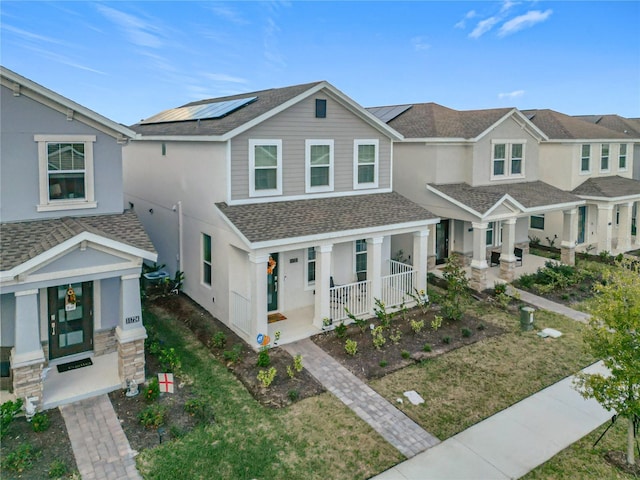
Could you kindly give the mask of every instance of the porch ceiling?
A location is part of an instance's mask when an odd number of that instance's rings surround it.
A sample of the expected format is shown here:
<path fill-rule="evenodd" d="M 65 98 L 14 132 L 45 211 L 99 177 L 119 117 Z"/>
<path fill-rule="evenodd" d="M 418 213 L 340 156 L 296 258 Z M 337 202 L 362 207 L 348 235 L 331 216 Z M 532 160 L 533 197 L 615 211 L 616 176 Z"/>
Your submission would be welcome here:
<path fill-rule="evenodd" d="M 225 203 L 217 203 L 217 207 L 235 229 L 251 243 L 313 236 L 380 227 L 398 226 L 400 228 L 404 226 L 419 224 L 427 225 L 436 221 L 437 217 L 427 210 L 395 192 L 386 193 L 312 199 L 229 206 Z"/>
<path fill-rule="evenodd" d="M 622 176 L 611 176 L 590 178 L 574 189 L 572 193 L 583 197 L 596 198 L 602 198 L 608 200 L 615 198 L 630 197 L 636 196 L 640 198 L 640 181 L 628 178 L 621 177 Z"/>
<path fill-rule="evenodd" d="M 557 209 L 569 206 L 582 204 L 583 200 L 572 193 L 561 190 L 541 181 L 534 181 L 492 185 L 477 186 L 473 187 L 465 183 L 447 184 L 440 185 L 428 184 L 429 189 L 435 193 L 482 218 L 486 217 L 503 205 L 508 204 L 523 213 Z"/>

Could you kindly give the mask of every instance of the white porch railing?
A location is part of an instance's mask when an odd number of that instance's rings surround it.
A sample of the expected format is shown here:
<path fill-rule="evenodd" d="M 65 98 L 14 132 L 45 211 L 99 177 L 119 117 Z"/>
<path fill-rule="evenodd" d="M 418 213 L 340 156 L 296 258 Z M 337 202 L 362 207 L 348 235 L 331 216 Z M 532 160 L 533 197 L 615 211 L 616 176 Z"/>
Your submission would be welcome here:
<path fill-rule="evenodd" d="M 390 274 L 381 278 L 381 300 L 387 308 L 399 306 L 404 303 L 408 303 L 411 299 L 410 294 L 413 294 L 417 273 L 411 265 L 404 264 L 390 259 Z"/>
<path fill-rule="evenodd" d="M 231 293 L 231 302 L 230 317 L 231 323 L 245 333 L 250 334 L 250 300 L 246 298 L 237 292 L 233 291 Z"/>
<path fill-rule="evenodd" d="M 368 314 L 371 310 L 372 300 L 370 294 L 370 281 L 363 281 L 344 285 L 338 285 L 330 288 L 330 318 L 335 322 L 345 321 L 348 317 L 345 308 L 351 313 L 356 316 L 360 316 Z"/>

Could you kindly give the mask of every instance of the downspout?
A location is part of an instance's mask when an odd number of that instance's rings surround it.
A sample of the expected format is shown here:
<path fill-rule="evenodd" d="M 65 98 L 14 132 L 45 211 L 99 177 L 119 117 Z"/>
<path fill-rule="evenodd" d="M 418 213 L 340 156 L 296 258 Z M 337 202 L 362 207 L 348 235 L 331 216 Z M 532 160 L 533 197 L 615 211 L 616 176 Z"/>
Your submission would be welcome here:
<path fill-rule="evenodd" d="M 179 242 L 179 246 L 178 271 L 183 271 L 182 263 L 183 259 L 183 219 L 182 202 L 178 200 L 177 204 L 178 210 L 178 230 L 179 236 L 178 240 Z"/>

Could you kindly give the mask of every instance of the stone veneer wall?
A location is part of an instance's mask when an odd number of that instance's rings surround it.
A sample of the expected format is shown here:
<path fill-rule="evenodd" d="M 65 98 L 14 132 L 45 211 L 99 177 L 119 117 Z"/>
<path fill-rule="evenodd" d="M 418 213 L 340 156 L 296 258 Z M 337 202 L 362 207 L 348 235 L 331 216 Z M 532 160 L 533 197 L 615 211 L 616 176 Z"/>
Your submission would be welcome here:
<path fill-rule="evenodd" d="M 114 329 L 95 331 L 94 334 L 93 346 L 94 354 L 97 356 L 103 355 L 115 352 L 118 348 L 115 333 L 115 327 Z"/>
<path fill-rule="evenodd" d="M 118 366 L 120 378 L 124 386 L 127 380 L 133 380 L 139 385 L 145 382 L 145 364 L 144 339 L 140 339 L 129 342 L 117 344 L 118 354 Z"/>
<path fill-rule="evenodd" d="M 35 364 L 14 368 L 12 372 L 13 382 L 13 392 L 16 398 L 34 397 L 38 397 L 38 403 L 42 402 L 43 394 L 43 383 L 41 378 L 43 367 L 43 363 L 37 363 Z"/>

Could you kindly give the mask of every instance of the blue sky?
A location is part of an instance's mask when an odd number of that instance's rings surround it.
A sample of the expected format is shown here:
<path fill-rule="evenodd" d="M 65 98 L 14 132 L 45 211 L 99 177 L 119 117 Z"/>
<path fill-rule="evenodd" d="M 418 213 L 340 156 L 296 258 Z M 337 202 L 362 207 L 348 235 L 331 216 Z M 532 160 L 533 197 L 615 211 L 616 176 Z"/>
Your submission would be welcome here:
<path fill-rule="evenodd" d="M 432 102 L 460 110 L 502 107 L 549 108 L 573 115 L 615 113 L 628 117 L 640 117 L 640 2 L 448 1 L 375 2 L 367 1 L 210 2 L 184 1 L 46 2 L 2 0 L 1 7 L 0 63 L 8 68 L 118 122 L 128 124 L 194 100 L 326 79 L 363 106 Z"/>

